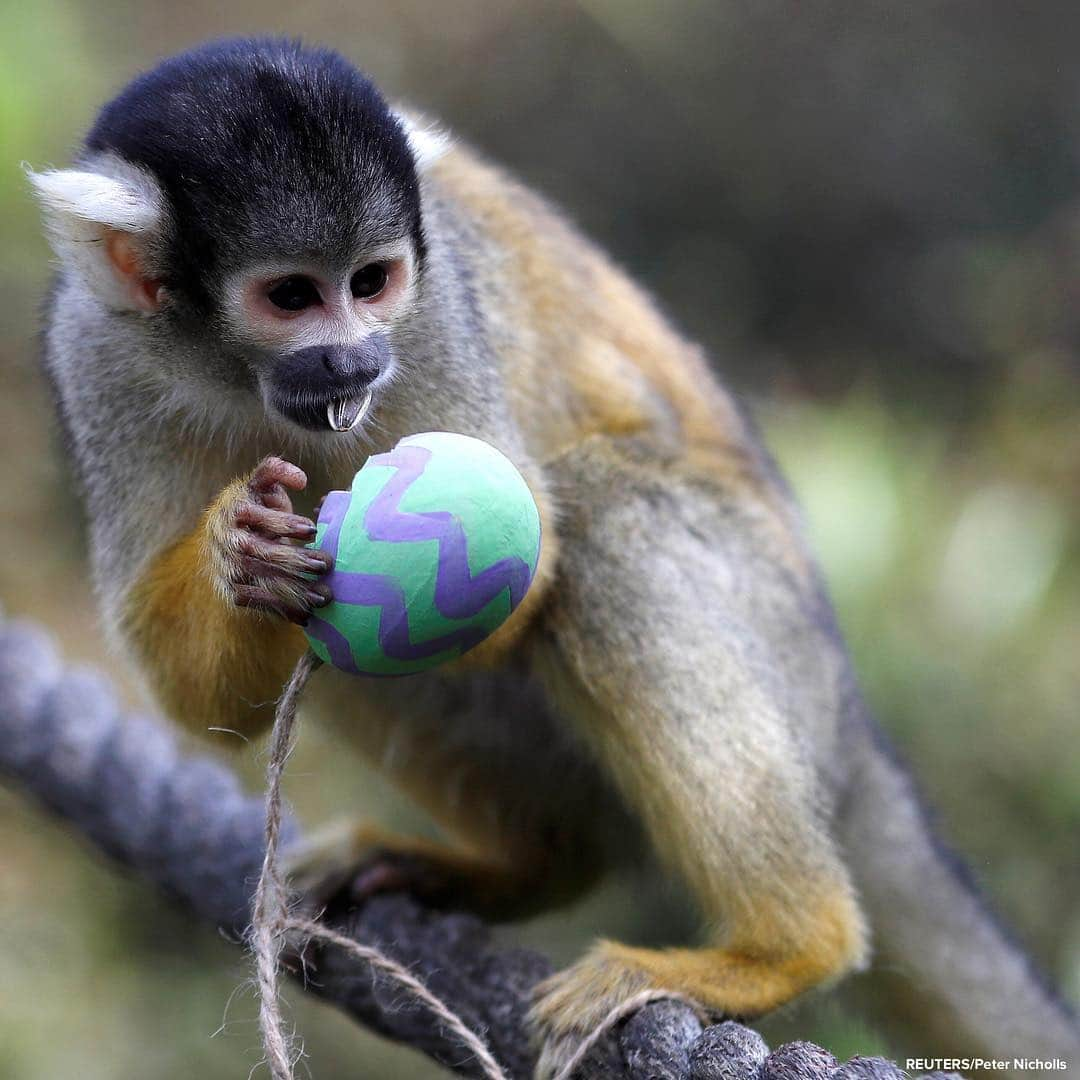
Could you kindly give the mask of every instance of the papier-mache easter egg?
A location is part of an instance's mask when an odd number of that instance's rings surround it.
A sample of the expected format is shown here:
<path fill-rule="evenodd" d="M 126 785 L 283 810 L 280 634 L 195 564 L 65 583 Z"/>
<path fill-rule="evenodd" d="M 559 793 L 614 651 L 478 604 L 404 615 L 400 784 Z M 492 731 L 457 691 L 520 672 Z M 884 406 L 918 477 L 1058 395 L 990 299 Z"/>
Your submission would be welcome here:
<path fill-rule="evenodd" d="M 372 456 L 356 474 L 350 492 L 329 492 L 319 513 L 315 546 L 335 556 L 335 567 L 325 579 L 333 594 L 333 602 L 313 614 L 305 629 L 311 648 L 321 659 L 353 674 L 406 675 L 454 659 L 486 638 L 505 621 L 527 592 L 537 568 L 541 538 L 540 514 L 525 480 L 507 457 L 486 442 L 460 434 L 431 432 L 404 437 L 390 452 Z"/>

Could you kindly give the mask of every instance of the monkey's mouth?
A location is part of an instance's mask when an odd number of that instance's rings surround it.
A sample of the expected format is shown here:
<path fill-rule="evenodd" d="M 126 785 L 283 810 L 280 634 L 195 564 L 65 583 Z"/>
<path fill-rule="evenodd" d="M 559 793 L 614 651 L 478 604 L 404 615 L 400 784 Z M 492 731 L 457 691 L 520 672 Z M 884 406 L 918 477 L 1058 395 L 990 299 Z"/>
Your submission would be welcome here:
<path fill-rule="evenodd" d="M 351 430 L 368 412 L 372 399 L 372 393 L 369 389 L 364 395 L 332 401 L 328 405 L 326 411 L 327 418 L 330 428 L 337 432 L 343 432 Z"/>
<path fill-rule="evenodd" d="M 332 398 L 322 395 L 299 395 L 272 393 L 269 398 L 274 410 L 289 420 L 310 431 L 332 431 L 336 433 L 343 433 L 354 429 L 369 411 L 373 400 L 372 389 L 365 389 L 351 395 Z"/>

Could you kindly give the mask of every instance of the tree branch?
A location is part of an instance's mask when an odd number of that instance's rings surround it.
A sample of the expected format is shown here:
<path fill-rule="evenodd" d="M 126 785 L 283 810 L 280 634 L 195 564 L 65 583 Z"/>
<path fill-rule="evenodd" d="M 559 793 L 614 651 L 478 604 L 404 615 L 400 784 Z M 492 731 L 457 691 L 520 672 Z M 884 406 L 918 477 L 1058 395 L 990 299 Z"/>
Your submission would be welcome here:
<path fill-rule="evenodd" d="M 116 860 L 162 887 L 196 914 L 243 939 L 263 852 L 263 801 L 243 792 L 235 775 L 220 760 L 182 754 L 172 732 L 158 719 L 122 712 L 106 679 L 92 670 L 64 667 L 48 635 L 31 623 L 4 620 L 0 614 L 0 769 Z M 323 917 L 327 925 L 402 962 L 483 1037 L 509 1076 L 519 1080 L 530 1078 L 535 1059 L 525 1020 L 533 987 L 553 969 L 547 959 L 534 951 L 501 947 L 476 917 L 430 911 L 404 895 L 375 897 L 358 910 L 329 909 Z M 901 1070 L 881 1059 L 855 1059 L 841 1067 L 828 1053 L 808 1043 L 790 1043 L 770 1054 L 758 1033 L 729 1021 L 703 1031 L 692 1010 L 672 1001 L 646 1005 L 595 1049 L 578 1074 L 588 1080 L 808 1080 L 903 1077 Z M 287 960 L 308 991 L 328 1000 L 371 1029 L 416 1048 L 456 1073 L 477 1076 L 467 1051 L 425 1013 L 340 950 L 313 946 Z M 290 817 L 283 832 L 287 842 L 299 838 L 299 825 Z"/>

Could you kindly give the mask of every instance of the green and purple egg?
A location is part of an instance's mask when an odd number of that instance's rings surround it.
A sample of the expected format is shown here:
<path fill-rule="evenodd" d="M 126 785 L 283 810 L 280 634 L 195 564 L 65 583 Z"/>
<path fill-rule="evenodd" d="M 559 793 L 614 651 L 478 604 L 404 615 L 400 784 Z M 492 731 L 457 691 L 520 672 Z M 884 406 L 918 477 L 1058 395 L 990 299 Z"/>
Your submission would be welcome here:
<path fill-rule="evenodd" d="M 313 614 L 305 629 L 311 648 L 322 660 L 353 674 L 405 676 L 456 658 L 485 639 L 506 620 L 525 595 L 537 569 L 541 538 L 540 512 L 524 479 L 507 457 L 486 442 L 460 434 L 431 432 L 404 437 L 390 452 L 372 456 L 356 474 L 350 492 L 329 492 L 320 510 L 314 546 L 335 556 L 335 568 L 325 579 L 334 594 L 333 602 Z"/>

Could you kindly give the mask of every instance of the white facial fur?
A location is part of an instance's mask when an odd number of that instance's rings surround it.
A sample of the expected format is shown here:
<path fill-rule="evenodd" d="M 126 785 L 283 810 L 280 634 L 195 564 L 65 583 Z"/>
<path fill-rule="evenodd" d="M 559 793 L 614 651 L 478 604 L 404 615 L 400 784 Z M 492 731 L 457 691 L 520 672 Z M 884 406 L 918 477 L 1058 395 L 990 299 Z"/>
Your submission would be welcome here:
<path fill-rule="evenodd" d="M 405 242 L 358 254 L 343 268 L 297 264 L 268 264 L 251 268 L 226 282 L 221 300 L 226 323 L 236 341 L 276 352 L 286 352 L 311 346 L 355 343 L 375 332 L 385 332 L 411 311 L 415 295 L 415 259 L 410 243 Z M 272 304 L 267 295 L 278 282 L 298 275 L 313 281 L 321 302 L 297 312 L 283 311 Z M 373 262 L 385 268 L 389 277 L 381 292 L 367 299 L 353 297 L 349 286 L 353 273 Z"/>

